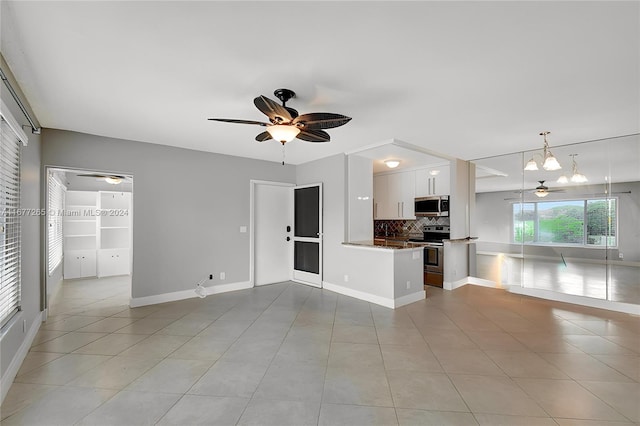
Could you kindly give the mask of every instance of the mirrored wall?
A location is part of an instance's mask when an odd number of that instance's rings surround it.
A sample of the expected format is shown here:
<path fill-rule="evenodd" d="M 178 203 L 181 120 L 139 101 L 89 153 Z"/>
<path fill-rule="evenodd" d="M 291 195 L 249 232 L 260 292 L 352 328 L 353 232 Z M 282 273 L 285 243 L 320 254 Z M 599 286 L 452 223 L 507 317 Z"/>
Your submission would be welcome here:
<path fill-rule="evenodd" d="M 540 149 L 473 161 L 476 165 L 476 245 L 477 277 L 492 282 L 501 287 L 512 286 L 640 305 L 640 136 L 635 135 L 555 147 L 551 142 L 545 156 L 541 138 Z M 561 168 L 555 170 L 545 158 L 554 156 Z"/>

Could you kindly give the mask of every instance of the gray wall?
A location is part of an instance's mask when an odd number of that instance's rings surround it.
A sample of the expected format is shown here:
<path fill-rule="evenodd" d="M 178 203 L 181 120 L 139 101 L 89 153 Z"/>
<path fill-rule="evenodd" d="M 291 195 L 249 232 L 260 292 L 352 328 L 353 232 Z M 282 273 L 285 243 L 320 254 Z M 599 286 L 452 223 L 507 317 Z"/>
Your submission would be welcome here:
<path fill-rule="evenodd" d="M 295 167 L 276 163 L 125 140 L 116 139 L 61 130 L 44 129 L 43 134 L 43 164 L 51 166 L 117 172 L 133 175 L 135 185 L 133 201 L 133 297 L 145 297 L 195 288 L 198 280 L 213 273 L 216 277 L 206 286 L 249 281 L 249 233 L 239 233 L 240 226 L 249 226 L 250 210 L 250 179 L 295 182 Z M 227 273 L 224 282 L 219 279 L 219 272 Z"/>
<path fill-rule="evenodd" d="M 26 321 L 26 330 L 30 329 L 39 318 L 41 297 L 42 264 L 41 249 L 41 226 L 42 218 L 38 216 L 24 216 L 21 221 L 22 239 L 22 254 L 21 258 L 22 266 L 22 311 L 18 313 L 14 321 L 3 328 L 0 343 L 0 370 L 3 377 L 26 338 L 26 333 L 23 332 L 23 321 Z M 28 146 L 22 149 L 21 170 L 21 207 L 37 209 L 42 207 L 41 190 L 41 147 L 40 136 L 31 133 L 30 128 L 23 128 L 29 139 Z M 13 100 L 3 84 L 0 89 L 0 96 L 9 108 L 12 115 L 21 125 L 28 125 L 28 122 Z M 3 58 L 0 57 L 0 65 L 15 89 L 20 92 L 21 99 L 25 104 L 26 100 Z"/>
<path fill-rule="evenodd" d="M 342 283 L 342 265 L 343 261 L 342 250 L 342 242 L 346 241 L 346 234 L 345 223 L 347 223 L 347 199 L 347 184 L 346 180 L 347 172 L 347 157 L 343 154 L 339 154 L 297 166 L 296 173 L 296 184 L 301 185 L 323 182 L 323 230 L 324 234 L 323 245 L 323 280 L 332 283 Z"/>
<path fill-rule="evenodd" d="M 518 244 L 511 244 L 511 227 L 512 203 L 518 202 L 518 193 L 504 191 L 502 192 L 478 193 L 476 197 L 476 214 L 479 251 L 491 251 L 513 253 L 522 253 L 522 246 Z M 625 261 L 640 262 L 640 256 L 640 195 L 640 182 L 612 184 L 612 195 L 618 198 L 618 248 L 610 251 L 609 255 L 612 260 L 618 260 L 618 253 L 623 253 Z M 605 260 L 605 249 L 562 247 L 564 257 Z M 550 194 L 543 200 L 548 201 L 555 199 L 567 199 L 582 197 L 586 194 L 596 194 L 597 188 L 586 186 L 582 186 L 574 189 L 567 189 L 567 192 Z M 538 246 L 526 245 L 526 254 L 542 256 L 553 256 L 559 250 L 559 246 Z"/>

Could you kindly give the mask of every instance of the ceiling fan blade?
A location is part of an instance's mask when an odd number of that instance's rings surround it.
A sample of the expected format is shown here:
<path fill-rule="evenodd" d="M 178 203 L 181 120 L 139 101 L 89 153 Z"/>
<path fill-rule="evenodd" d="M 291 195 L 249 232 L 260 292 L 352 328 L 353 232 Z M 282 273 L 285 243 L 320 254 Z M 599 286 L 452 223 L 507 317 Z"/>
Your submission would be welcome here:
<path fill-rule="evenodd" d="M 339 127 L 349 122 L 351 118 L 343 115 L 330 113 L 307 113 L 309 114 L 304 114 L 297 117 L 293 120 L 293 124 L 302 124 L 307 129 L 325 129 Z"/>
<path fill-rule="evenodd" d="M 268 116 L 272 123 L 276 124 L 287 123 L 293 119 L 290 112 L 284 107 L 280 105 L 274 101 L 266 97 L 261 95 L 261 96 L 254 98 L 254 103 L 257 108 L 266 115 Z"/>
<path fill-rule="evenodd" d="M 258 122 L 260 121 L 247 120 L 235 119 L 213 118 L 209 118 L 208 120 L 224 122 L 243 124 L 250 124 L 264 126 L 268 126 L 269 124 L 270 123 Z"/>
<path fill-rule="evenodd" d="M 266 131 L 259 134 L 255 137 L 255 140 L 259 142 L 263 142 L 272 139 L 272 137 L 269 132 Z"/>
<path fill-rule="evenodd" d="M 312 142 L 330 142 L 330 135 L 326 132 L 322 130 L 313 130 L 301 129 L 300 133 L 295 138 L 305 141 Z"/>

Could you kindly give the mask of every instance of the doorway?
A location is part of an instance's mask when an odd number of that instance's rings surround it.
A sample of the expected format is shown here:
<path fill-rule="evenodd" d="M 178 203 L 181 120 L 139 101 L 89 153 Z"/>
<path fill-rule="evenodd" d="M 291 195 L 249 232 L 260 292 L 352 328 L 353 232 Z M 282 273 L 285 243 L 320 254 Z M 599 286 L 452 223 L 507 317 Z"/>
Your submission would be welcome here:
<path fill-rule="evenodd" d="M 250 257 L 251 271 L 251 280 L 255 286 L 271 284 L 290 280 L 317 287 L 322 287 L 322 184 L 295 186 L 285 183 L 261 181 L 251 181 L 251 253 Z"/>
<path fill-rule="evenodd" d="M 45 170 L 46 187 L 45 196 L 45 204 L 47 208 L 45 220 L 45 254 L 44 258 L 46 274 L 43 308 L 47 309 L 64 282 L 73 281 L 84 282 L 88 280 L 106 281 L 114 277 L 119 277 L 118 282 L 126 282 L 129 298 L 131 297 L 131 283 L 133 252 L 133 177 L 127 174 L 51 167 L 47 166 Z"/>

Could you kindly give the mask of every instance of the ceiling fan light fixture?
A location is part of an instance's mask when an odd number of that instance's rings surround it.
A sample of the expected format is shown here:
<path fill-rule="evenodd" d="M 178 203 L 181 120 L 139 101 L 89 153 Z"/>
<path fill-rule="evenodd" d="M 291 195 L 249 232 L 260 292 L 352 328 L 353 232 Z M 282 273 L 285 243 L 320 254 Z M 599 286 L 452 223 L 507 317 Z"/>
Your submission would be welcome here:
<path fill-rule="evenodd" d="M 391 160 L 385 160 L 384 163 L 385 163 L 387 167 L 392 169 L 398 167 L 400 163 L 400 161 L 398 160 L 393 160 L 389 159 Z"/>
<path fill-rule="evenodd" d="M 103 179 L 108 183 L 114 185 L 120 184 L 122 182 L 122 178 L 114 176 L 107 176 Z"/>
<path fill-rule="evenodd" d="M 539 189 L 534 192 L 534 193 L 536 196 L 541 198 L 545 197 L 550 193 L 546 190 L 542 189 Z"/>
<path fill-rule="evenodd" d="M 274 139 L 282 143 L 283 144 L 291 141 L 300 133 L 300 129 L 296 126 L 292 125 L 287 125 L 277 124 L 268 126 L 266 130 L 272 137 Z"/>

